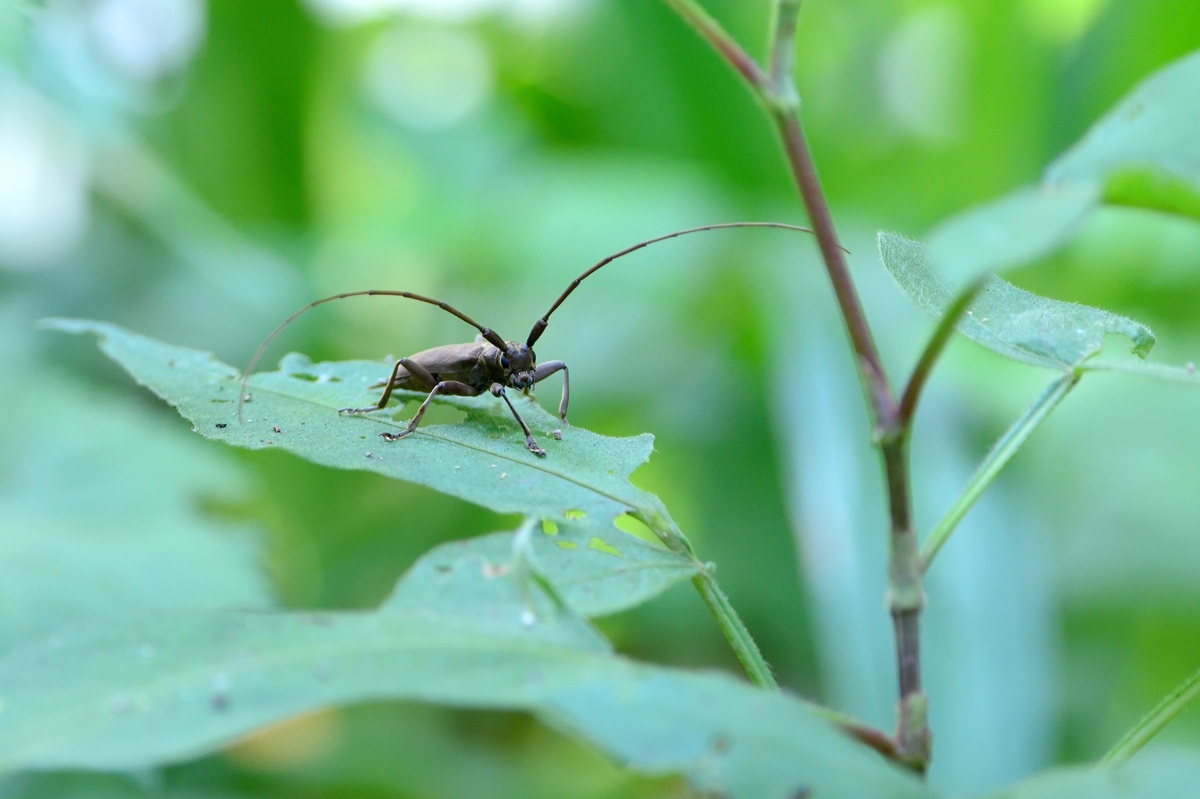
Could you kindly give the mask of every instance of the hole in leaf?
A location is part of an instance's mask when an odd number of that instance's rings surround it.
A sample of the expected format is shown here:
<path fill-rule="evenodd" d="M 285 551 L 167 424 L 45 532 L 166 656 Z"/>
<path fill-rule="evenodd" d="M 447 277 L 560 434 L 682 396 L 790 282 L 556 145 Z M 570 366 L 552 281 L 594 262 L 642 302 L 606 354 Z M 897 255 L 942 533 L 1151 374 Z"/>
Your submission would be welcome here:
<path fill-rule="evenodd" d="M 293 372 L 288 374 L 290 377 L 311 382 L 317 382 L 320 378 L 316 375 L 304 372 Z"/>
<path fill-rule="evenodd" d="M 618 557 L 624 557 L 619 549 L 609 544 L 597 536 L 593 536 L 588 543 L 588 548 L 602 553 L 612 555 Z"/>
<path fill-rule="evenodd" d="M 643 541 L 661 546 L 661 542 L 658 536 L 643 522 L 630 514 L 626 513 L 619 516 L 614 520 L 614 525 L 619 529 Z"/>
<path fill-rule="evenodd" d="M 548 520 L 543 520 L 541 525 L 543 533 L 550 535 L 558 535 L 558 528 L 556 524 Z"/>
<path fill-rule="evenodd" d="M 556 545 L 560 548 L 564 550 L 573 550 L 577 548 L 577 544 L 575 542 L 567 541 L 555 541 Z"/>
<path fill-rule="evenodd" d="M 563 512 L 564 518 L 571 520 L 577 520 L 585 518 L 586 515 L 584 511 L 580 509 L 568 509 Z"/>

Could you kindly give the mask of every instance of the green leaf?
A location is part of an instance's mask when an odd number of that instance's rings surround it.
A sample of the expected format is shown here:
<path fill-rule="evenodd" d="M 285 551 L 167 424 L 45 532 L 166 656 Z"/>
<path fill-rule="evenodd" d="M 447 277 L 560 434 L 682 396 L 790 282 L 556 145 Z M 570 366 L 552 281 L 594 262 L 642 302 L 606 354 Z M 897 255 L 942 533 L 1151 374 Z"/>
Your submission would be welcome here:
<path fill-rule="evenodd" d="M 1057 769 L 1035 777 L 1003 792 L 993 795 L 988 799 L 1163 799 L 1193 795 L 1200 782 L 1200 754 L 1190 751 L 1163 749 L 1145 752 L 1132 761 L 1117 768 L 1099 768 L 1092 766 Z"/>
<path fill-rule="evenodd" d="M 72 332 L 95 332 L 102 337 L 102 348 L 140 381 L 176 406 L 205 436 L 253 448 L 277 445 L 319 463 L 346 468 L 370 469 L 431 486 L 498 510 L 545 516 L 570 516 L 555 524 L 547 523 L 536 536 L 534 552 L 540 566 L 576 612 L 593 617 L 641 604 L 699 569 L 694 559 L 622 532 L 609 523 L 616 512 L 647 503 L 647 496 L 628 483 L 628 474 L 648 455 L 650 436 L 613 440 L 579 429 L 565 429 L 561 443 L 546 435 L 549 458 L 539 460 L 524 448 L 522 435 L 508 416 L 488 412 L 505 409 L 490 398 L 450 398 L 449 403 L 468 409 L 468 419 L 457 426 L 429 425 L 409 439 L 390 443 L 362 431 L 394 430 L 398 426 L 386 411 L 379 420 L 339 416 L 335 409 L 360 401 L 365 386 L 388 373 L 386 364 L 359 362 L 313 364 L 297 354 L 286 358 L 282 372 L 260 375 L 252 381 L 254 400 L 246 405 L 246 425 L 237 425 L 233 403 L 240 375 L 205 354 L 163 344 L 107 324 L 58 320 L 47 325 Z M 511 532 L 438 547 L 433 553 L 466 552 L 483 561 L 511 554 Z M 532 402 L 522 412 L 530 424 L 556 421 Z M 631 498 L 624 507 L 613 499 L 619 495 Z"/>
<path fill-rule="evenodd" d="M 147 774 L 134 775 L 54 772 L 50 773 L 28 773 L 0 778 L 0 799 L 251 799 L 251 794 L 234 793 L 227 789 L 215 789 L 210 786 L 186 786 L 164 785 L 155 778 L 152 789 L 148 784 Z"/>
<path fill-rule="evenodd" d="M 1173 63 L 1146 79 L 1094 126 L 1085 137 L 1048 167 L 1039 186 L 1018 189 L 1001 198 L 950 218 L 928 235 L 930 253 L 942 274 L 962 285 L 986 272 L 997 272 L 1045 257 L 1063 246 L 1100 202 L 1146 208 L 1200 219 L 1200 106 L 1200 51 Z"/>
<path fill-rule="evenodd" d="M 999 278 L 991 277 L 957 327 L 958 332 L 995 352 L 1018 361 L 1061 370 L 1074 368 L 1101 351 L 1106 334 L 1113 333 L 1124 335 L 1132 341 L 1132 351 L 1143 358 L 1156 341 L 1149 328 L 1129 318 L 1086 306 L 1044 298 L 1025 291 Z M 885 266 L 900 288 L 917 306 L 939 318 L 954 298 L 952 293 L 936 270 L 926 246 L 897 234 L 881 232 L 878 237 L 880 253 Z"/>
<path fill-rule="evenodd" d="M 532 400 L 516 402 L 549 455 L 539 459 L 525 448 L 522 433 L 503 404 L 491 397 L 439 397 L 440 403 L 466 411 L 465 421 L 455 425 L 424 424 L 415 434 L 397 442 L 384 441 L 379 434 L 404 429 L 407 416 L 400 407 L 365 416 L 340 416 L 337 408 L 366 405 L 376 392 L 369 386 L 388 377 L 388 364 L 357 361 L 315 364 L 300 354 L 285 356 L 278 372 L 256 374 L 251 381 L 244 422 L 238 422 L 236 408 L 241 374 L 207 353 L 164 344 L 106 323 L 81 320 L 43 319 L 43 327 L 74 333 L 95 333 L 100 339 L 100 348 L 142 384 L 177 408 L 203 436 L 250 449 L 279 448 L 326 466 L 372 471 L 423 485 L 503 513 L 516 513 L 548 519 L 586 521 L 596 530 L 609 530 L 616 516 L 630 512 L 647 523 L 679 556 L 699 568 L 688 545 L 655 497 L 632 486 L 629 474 L 648 459 L 653 437 L 610 438 L 577 428 L 561 429 L 561 441 L 551 433 L 564 426 Z M 720 593 L 711 574 L 705 573 L 700 592 L 753 679 L 771 685 L 769 670 L 731 606 L 718 600 Z M 397 391 L 398 398 L 425 399 L 420 393 Z"/>
<path fill-rule="evenodd" d="M 76 320 L 46 320 L 46 327 L 73 333 L 91 332 L 99 336 L 101 349 L 140 382 L 176 408 L 204 437 L 250 449 L 279 448 L 326 466 L 372 471 L 429 487 L 503 513 L 518 513 L 556 519 L 587 517 L 603 525 L 626 511 L 656 506 L 653 497 L 629 484 L 629 474 L 649 458 L 653 437 L 611 438 L 564 425 L 534 402 L 516 398 L 515 403 L 548 454 L 540 459 L 525 449 L 522 433 L 501 401 L 491 397 L 440 399 L 442 404 L 465 410 L 467 418 L 460 424 L 425 424 L 412 436 L 397 442 L 384 441 L 379 433 L 401 431 L 410 415 L 401 406 L 364 416 L 339 416 L 338 408 L 368 405 L 378 394 L 369 386 L 386 378 L 390 370 L 386 363 L 357 361 L 314 364 L 298 354 L 285 357 L 278 372 L 256 374 L 250 382 L 251 401 L 245 404 L 243 424 L 235 416 L 240 373 L 207 353 L 161 343 L 106 323 Z M 400 400 L 424 399 L 419 393 L 396 391 Z M 562 441 L 555 440 L 551 431 L 562 428 Z"/>
<path fill-rule="evenodd" d="M 654 597 L 671 586 L 698 573 L 696 565 L 684 556 L 640 540 L 610 526 L 606 531 L 588 523 L 572 522 L 555 525 L 543 524 L 533 533 L 532 546 L 536 569 L 575 613 L 588 617 L 600 616 L 633 607 Z M 514 552 L 514 533 L 496 533 L 465 541 L 453 541 L 434 548 L 422 557 L 383 605 L 384 611 L 416 605 L 479 604 L 483 600 L 468 593 L 473 583 L 453 586 L 436 576 L 464 569 L 482 572 L 507 571 Z M 436 587 L 436 594 L 413 595 L 413 591 L 426 591 Z"/>
<path fill-rule="evenodd" d="M 1049 182 L 1088 180 L 1105 181 L 1109 187 L 1109 195 L 1123 203 L 1200 216 L 1200 136 L 1200 52 L 1195 52 L 1158 71 L 1138 85 L 1111 111 L 1094 125 L 1084 138 L 1048 167 L 1044 179 Z"/>
<path fill-rule="evenodd" d="M 0 735 L 0 768 L 135 769 L 173 762 L 209 752 L 265 724 L 318 707 L 390 698 L 475 707 L 529 710 L 554 726 L 587 740 L 628 766 L 651 774 L 682 773 L 701 789 L 721 791 L 733 797 L 794 797 L 806 791 L 827 799 L 870 797 L 931 797 L 924 785 L 818 719 L 801 701 L 782 693 L 763 691 L 721 674 L 689 672 L 636 663 L 614 655 L 594 630 L 545 593 L 523 584 L 511 561 L 485 560 L 469 545 L 456 557 L 453 544 L 426 555 L 401 581 L 392 600 L 373 613 L 185 613 L 115 624 L 83 624 L 0 656 L 4 709 Z"/>
<path fill-rule="evenodd" d="M 1035 260 L 1060 248 L 1073 236 L 1087 215 L 1099 202 L 1102 188 L 1095 180 L 1057 183 L 1019 189 L 995 201 L 959 214 L 938 226 L 929 236 L 929 250 L 942 275 L 965 282 L 988 272 L 996 272 Z"/>
<path fill-rule="evenodd" d="M 243 478 L 237 469 L 173 425 L 76 381 L 41 372 L 17 373 L 0 388 L 0 404 L 5 410 L 5 423 L 0 430 L 0 466 L 4 490 L 0 494 L 0 651 L 16 641 L 73 620 L 122 617 L 152 607 L 167 610 L 270 607 L 269 589 L 258 562 L 258 540 L 249 528 L 213 521 L 196 508 L 198 498 L 236 495 Z"/>

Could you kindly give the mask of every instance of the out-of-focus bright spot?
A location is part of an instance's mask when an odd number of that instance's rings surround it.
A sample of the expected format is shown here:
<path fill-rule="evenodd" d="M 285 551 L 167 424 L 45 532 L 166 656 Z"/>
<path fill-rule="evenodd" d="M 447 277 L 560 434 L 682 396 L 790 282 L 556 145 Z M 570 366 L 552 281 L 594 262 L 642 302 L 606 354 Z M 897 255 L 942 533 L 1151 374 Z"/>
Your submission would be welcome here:
<path fill-rule="evenodd" d="M 88 220 L 88 160 L 84 141 L 54 107 L 34 92 L 11 84 L 0 84 L 0 265 L 9 269 L 29 270 L 52 265 L 68 254 L 86 231 Z"/>
<path fill-rule="evenodd" d="M 273 770 L 291 769 L 310 763 L 329 753 L 338 744 L 339 728 L 336 710 L 323 709 L 285 720 L 261 729 L 243 738 L 228 749 L 225 756 L 237 763 L 254 768 Z M 328 679 L 333 676 L 333 666 L 320 663 L 313 669 L 318 679 Z"/>
<path fill-rule="evenodd" d="M 352 25 L 398 13 L 446 22 L 466 22 L 489 14 L 500 13 L 507 14 L 522 22 L 538 23 L 547 21 L 583 4 L 586 0 L 305 0 L 306 4 L 319 16 L 331 24 Z"/>
<path fill-rule="evenodd" d="M 504 0 L 306 0 L 307 4 L 322 17 L 334 24 L 355 24 L 395 13 L 405 13 L 426 18 L 447 21 L 466 21 L 493 12 Z"/>
<path fill-rule="evenodd" d="M 126 77 L 145 82 L 153 81 L 177 69 L 187 63 L 195 53 L 203 40 L 206 24 L 206 7 L 203 0 L 97 0 L 90 9 L 90 22 L 94 39 L 104 58 Z"/>
<path fill-rule="evenodd" d="M 1019 6 L 1034 31 L 1050 40 L 1060 42 L 1069 42 L 1079 37 L 1088 29 L 1107 3 L 1107 0 L 1022 0 Z"/>
<path fill-rule="evenodd" d="M 417 130 L 430 131 L 448 128 L 464 120 L 482 107 L 490 94 L 493 82 L 491 61 L 483 43 L 469 32 L 442 28 L 422 27 L 396 27 L 384 33 L 377 39 L 368 56 L 363 78 L 365 92 L 372 103 L 400 124 Z"/>
<path fill-rule="evenodd" d="M 537 25 L 565 17 L 570 13 L 576 12 L 583 8 L 589 0 L 508 0 L 504 4 L 505 9 L 516 21 L 532 25 Z"/>
<path fill-rule="evenodd" d="M 884 108 L 897 126 L 911 135 L 932 143 L 946 143 L 960 134 L 964 108 L 967 60 L 969 55 L 968 30 L 960 11 L 954 6 L 944 5 L 924 9 L 908 17 L 889 36 L 883 47 L 879 64 L 880 89 Z"/>

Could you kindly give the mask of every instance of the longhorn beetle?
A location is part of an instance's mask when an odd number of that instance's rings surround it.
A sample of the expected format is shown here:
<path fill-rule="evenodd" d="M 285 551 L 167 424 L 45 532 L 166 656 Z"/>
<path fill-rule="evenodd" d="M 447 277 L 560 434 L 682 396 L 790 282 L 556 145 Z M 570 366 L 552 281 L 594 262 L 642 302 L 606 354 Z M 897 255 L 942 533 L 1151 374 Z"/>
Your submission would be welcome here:
<path fill-rule="evenodd" d="M 775 222 L 734 222 L 690 228 L 643 241 L 605 257 L 576 277 L 555 301 L 547 312 L 535 322 L 525 342 L 506 341 L 496 333 L 445 302 L 410 292 L 394 290 L 366 290 L 337 294 L 311 302 L 288 317 L 264 340 L 247 367 L 240 387 L 237 412 L 240 422 L 249 377 L 267 347 L 280 332 L 298 317 L 317 305 L 354 296 L 396 296 L 435 305 L 477 329 L 479 334 L 473 343 L 441 345 L 397 360 L 388 379 L 372 387 L 383 387 L 383 392 L 376 404 L 368 407 L 339 409 L 341 414 L 361 414 L 385 409 L 395 388 L 429 392 L 405 430 L 399 433 L 381 432 L 380 437 L 391 442 L 402 439 L 415 431 L 432 400 L 438 395 L 475 396 L 487 391 L 504 400 L 524 434 L 526 447 L 537 456 L 544 457 L 546 453 L 536 442 L 530 429 L 507 395 L 506 388 L 525 390 L 559 371 L 563 371 L 563 387 L 558 415 L 566 424 L 569 395 L 569 370 L 564 362 L 555 360 L 537 364 L 533 346 L 546 329 L 549 317 L 586 278 L 612 261 L 655 243 L 680 236 L 716 229 L 747 227 L 766 227 L 813 233 L 809 228 Z"/>

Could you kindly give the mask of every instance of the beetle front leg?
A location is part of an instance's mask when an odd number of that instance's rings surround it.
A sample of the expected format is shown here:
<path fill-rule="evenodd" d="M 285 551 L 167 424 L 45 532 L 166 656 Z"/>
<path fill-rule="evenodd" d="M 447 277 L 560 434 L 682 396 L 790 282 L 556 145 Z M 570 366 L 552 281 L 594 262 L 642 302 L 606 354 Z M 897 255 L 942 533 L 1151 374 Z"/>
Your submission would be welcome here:
<path fill-rule="evenodd" d="M 539 457 L 545 457 L 546 453 L 537 443 L 532 434 L 531 430 L 522 418 L 508 397 L 503 385 L 499 383 L 493 383 L 490 388 L 492 394 L 499 397 L 505 401 L 514 417 L 524 432 L 526 445 L 529 450 Z"/>
<path fill-rule="evenodd" d="M 403 369 L 421 382 L 426 389 L 433 390 L 438 382 L 429 371 L 418 363 L 408 358 L 401 358 L 396 363 L 387 381 L 382 394 L 376 405 L 362 408 L 343 408 L 338 410 L 339 414 L 360 414 L 381 410 L 387 406 L 396 384 L 399 371 Z"/>
<path fill-rule="evenodd" d="M 536 367 L 533 374 L 533 379 L 535 384 L 545 379 L 551 375 L 561 370 L 563 374 L 563 389 L 559 409 L 559 415 L 564 424 L 568 424 L 567 419 L 567 411 L 569 399 L 569 369 L 563 361 L 548 361 Z"/>
<path fill-rule="evenodd" d="M 413 433 L 417 428 L 433 398 L 439 394 L 444 394 L 462 396 L 477 396 L 481 391 L 467 384 L 457 381 L 442 381 L 436 383 L 403 432 L 397 434 L 385 432 L 379 436 L 389 441 L 397 441 Z"/>

